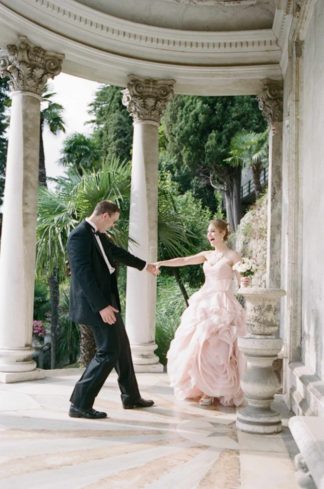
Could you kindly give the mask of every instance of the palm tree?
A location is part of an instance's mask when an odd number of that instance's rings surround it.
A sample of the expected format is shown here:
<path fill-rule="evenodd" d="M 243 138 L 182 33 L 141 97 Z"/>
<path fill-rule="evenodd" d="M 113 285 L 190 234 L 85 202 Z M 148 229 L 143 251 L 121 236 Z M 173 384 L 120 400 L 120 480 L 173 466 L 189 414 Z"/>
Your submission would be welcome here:
<path fill-rule="evenodd" d="M 259 133 L 242 131 L 236 134 L 231 141 L 230 157 L 225 160 L 234 163 L 247 167 L 251 167 L 256 199 L 260 196 L 262 189 L 260 180 L 262 168 L 268 163 L 268 128 L 265 132 Z"/>
<path fill-rule="evenodd" d="M 52 101 L 52 97 L 56 95 L 54 92 L 49 92 L 47 86 L 45 86 L 43 92 L 42 96 L 42 100 L 47 106 L 41 110 L 40 117 L 40 135 L 39 158 L 39 184 L 45 186 L 47 185 L 46 169 L 45 164 L 45 158 L 43 136 L 43 132 L 46 125 L 52 134 L 56 135 L 59 132 L 65 132 L 65 128 L 64 121 L 62 117 L 63 110 L 64 110 L 61 104 Z"/>
<path fill-rule="evenodd" d="M 40 186 L 47 187 L 47 179 L 45 161 L 44 143 L 43 134 L 45 126 L 49 127 L 50 132 L 55 135 L 59 132 L 65 132 L 64 122 L 62 116 L 63 108 L 61 104 L 52 101 L 52 97 L 56 95 L 54 92 L 49 92 L 46 84 L 42 94 L 42 101 L 46 107 L 41 110 L 40 117 L 40 133 L 39 156 L 39 182 Z M 58 266 L 52 268 L 52 270 L 48 278 L 49 291 L 51 308 L 51 336 L 52 340 L 51 345 L 51 365 L 54 369 L 55 361 L 55 352 L 56 334 L 58 322 L 59 290 Z"/>
<path fill-rule="evenodd" d="M 80 133 L 74 133 L 65 139 L 62 152 L 61 153 L 60 163 L 68 169 L 72 169 L 82 175 L 86 171 L 90 171 L 96 168 L 99 169 L 100 155 L 97 144 L 92 136 L 88 136 Z"/>
<path fill-rule="evenodd" d="M 50 289 L 54 300 L 53 304 L 51 326 L 52 339 L 51 362 L 52 369 L 55 365 L 56 343 L 59 319 L 58 315 L 59 297 L 54 292 L 60 288 L 54 283 L 57 279 L 57 285 L 66 278 L 67 272 L 66 265 L 67 261 L 66 248 L 68 235 L 78 222 L 91 213 L 92 209 L 99 200 L 109 199 L 121 202 L 124 196 L 122 192 L 129 191 L 130 168 L 115 161 L 104 164 L 99 172 L 86 174 L 82 177 L 76 172 L 69 171 L 69 176 L 56 179 L 56 190 L 50 190 L 45 187 L 40 189 L 37 231 L 37 248 L 36 265 L 38 274 L 45 274 L 50 277 Z M 116 182 L 120 183 L 118 188 Z"/>
<path fill-rule="evenodd" d="M 56 180 L 57 187 L 54 191 L 44 188 L 40 189 L 37 234 L 37 255 L 36 259 L 37 273 L 44 273 L 50 274 L 57 268 L 58 277 L 61 282 L 67 275 L 66 265 L 67 261 L 66 248 L 68 235 L 78 222 L 90 214 L 98 201 L 108 199 L 115 201 L 122 206 L 124 215 L 128 215 L 129 211 L 130 177 L 130 166 L 115 159 L 111 161 L 106 161 L 98 171 L 86 172 L 82 175 L 70 171 L 68 177 L 61 177 Z M 189 234 L 185 230 L 180 216 L 176 215 L 176 210 L 173 205 L 171 196 L 162 191 L 159 201 L 159 210 L 158 227 L 160 246 L 164 257 L 169 257 L 189 252 Z M 81 363 L 86 363 L 93 353 L 94 346 L 92 336 L 87 328 L 81 327 Z M 111 236 L 114 241 L 123 247 L 127 246 L 128 236 L 128 221 L 121 219 L 118 228 L 112 230 Z M 55 357 L 55 343 L 52 350 Z"/>
<path fill-rule="evenodd" d="M 177 206 L 172 193 L 169 189 L 165 188 L 161 180 L 159 186 L 158 211 L 158 224 L 159 260 L 166 260 L 178 256 L 189 255 L 194 253 L 193 245 L 195 242 L 196 237 L 190 229 L 186 229 L 184 225 L 183 218 L 177 210 Z M 173 274 L 187 307 L 188 305 L 189 296 L 187 292 L 178 268 L 173 268 L 169 271 Z"/>

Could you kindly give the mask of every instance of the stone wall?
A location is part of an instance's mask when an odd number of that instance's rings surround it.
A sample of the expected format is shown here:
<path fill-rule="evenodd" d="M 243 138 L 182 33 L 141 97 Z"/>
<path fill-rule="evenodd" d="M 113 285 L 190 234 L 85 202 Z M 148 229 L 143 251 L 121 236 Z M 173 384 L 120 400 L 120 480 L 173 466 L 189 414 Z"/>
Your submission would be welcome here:
<path fill-rule="evenodd" d="M 303 312 L 302 323 L 302 358 L 304 363 L 317 375 L 324 380 L 324 363 L 323 359 L 324 345 L 324 262 L 323 258 L 324 226 L 323 222 L 324 208 L 324 156 L 324 147 L 323 143 L 324 125 L 324 2 L 318 2 L 305 40 L 303 56 L 303 87 L 301 103 L 302 119 L 301 144 L 301 176 L 302 224 L 302 308 Z"/>
<path fill-rule="evenodd" d="M 284 391 L 290 407 L 296 414 L 324 416 L 324 362 L 323 358 L 324 346 L 324 262 L 322 256 L 324 237 L 323 217 L 324 213 L 324 168 L 323 164 L 324 104 L 324 45 L 323 41 L 324 23 L 324 1 L 307 1 L 308 9 L 302 9 L 299 24 L 297 19 L 289 40 L 289 59 L 284 81 L 285 88 L 284 107 L 283 208 L 282 216 L 283 226 L 282 271 L 282 286 L 287 293 L 284 303 L 282 319 L 285 354 L 285 382 Z"/>
<path fill-rule="evenodd" d="M 253 258 L 257 264 L 257 271 L 253 277 L 252 281 L 252 285 L 259 287 L 265 287 L 266 277 L 267 227 L 267 195 L 264 195 L 255 203 L 242 219 L 236 233 L 232 236 L 231 241 L 234 248 L 244 257 Z"/>

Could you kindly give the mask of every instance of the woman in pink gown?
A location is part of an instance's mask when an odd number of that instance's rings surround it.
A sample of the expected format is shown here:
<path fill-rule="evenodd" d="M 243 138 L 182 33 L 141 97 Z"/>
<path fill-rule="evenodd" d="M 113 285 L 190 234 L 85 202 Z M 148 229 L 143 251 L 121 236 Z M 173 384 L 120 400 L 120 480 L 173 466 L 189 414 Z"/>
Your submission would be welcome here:
<path fill-rule="evenodd" d="M 203 264 L 205 282 L 201 289 L 192 295 L 189 301 L 189 306 L 184 312 L 168 353 L 168 373 L 175 395 L 179 399 L 198 398 L 201 405 L 209 407 L 216 399 L 225 406 L 239 406 L 243 401 L 243 393 L 240 386 L 240 380 L 244 366 L 244 360 L 237 346 L 237 338 L 246 334 L 244 310 L 236 299 L 232 291 L 233 281 L 235 275 L 240 282 L 240 275 L 232 270 L 234 265 L 240 260 L 240 256 L 235 252 L 227 247 L 226 242 L 228 231 L 227 222 L 217 219 L 210 222 L 208 229 L 207 238 L 214 249 L 210 251 L 204 251 L 196 255 L 157 262 L 158 266 L 176 267 L 190 265 Z M 246 285 L 246 279 L 242 277 L 241 281 Z"/>

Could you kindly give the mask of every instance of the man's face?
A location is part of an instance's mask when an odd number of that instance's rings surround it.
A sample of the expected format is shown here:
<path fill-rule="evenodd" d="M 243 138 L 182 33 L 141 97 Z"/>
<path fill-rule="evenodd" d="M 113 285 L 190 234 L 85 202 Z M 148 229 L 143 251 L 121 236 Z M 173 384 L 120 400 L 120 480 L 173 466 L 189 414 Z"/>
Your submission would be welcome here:
<path fill-rule="evenodd" d="M 112 228 L 118 220 L 120 215 L 120 213 L 118 212 L 116 212 L 112 214 L 106 213 L 102 214 L 102 230 L 105 231 Z"/>

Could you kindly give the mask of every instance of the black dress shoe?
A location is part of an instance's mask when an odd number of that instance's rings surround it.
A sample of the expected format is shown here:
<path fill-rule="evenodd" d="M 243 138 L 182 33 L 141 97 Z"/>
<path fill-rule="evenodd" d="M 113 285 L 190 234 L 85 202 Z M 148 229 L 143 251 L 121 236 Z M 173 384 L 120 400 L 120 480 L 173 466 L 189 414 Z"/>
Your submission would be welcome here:
<path fill-rule="evenodd" d="M 69 415 L 71 417 L 78 418 L 95 419 L 99 419 L 106 418 L 108 413 L 104 412 L 96 411 L 95 409 L 91 408 L 87 409 L 77 408 L 76 406 L 72 405 L 70 406 Z"/>
<path fill-rule="evenodd" d="M 124 410 L 125 409 L 144 408 L 153 406 L 154 405 L 154 401 L 152 400 L 146 400 L 142 398 L 139 398 L 139 399 L 133 402 L 127 402 L 123 403 Z"/>

